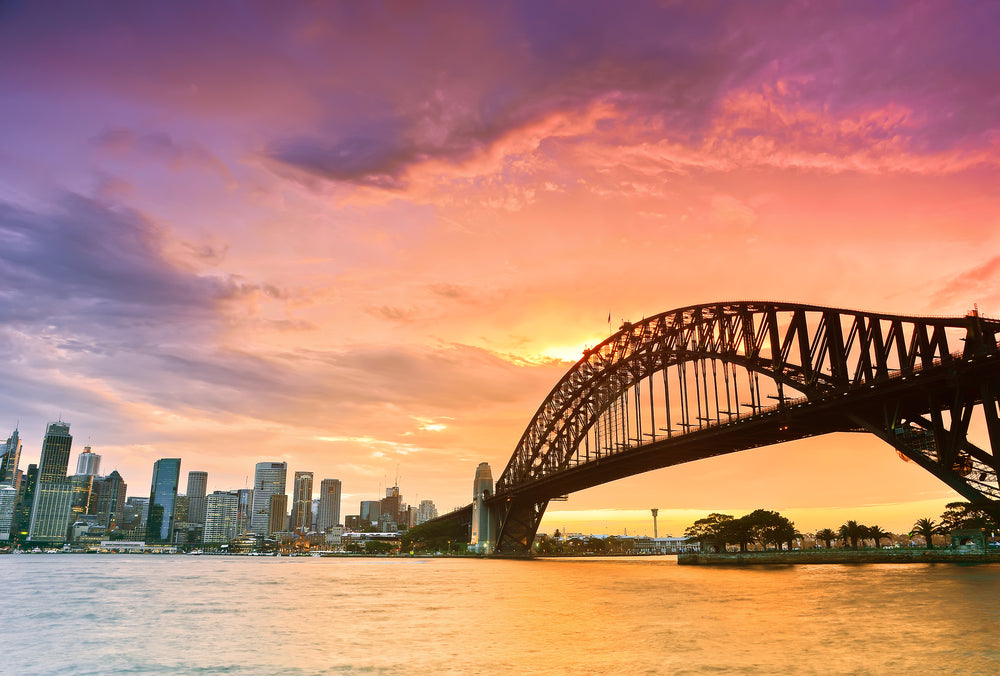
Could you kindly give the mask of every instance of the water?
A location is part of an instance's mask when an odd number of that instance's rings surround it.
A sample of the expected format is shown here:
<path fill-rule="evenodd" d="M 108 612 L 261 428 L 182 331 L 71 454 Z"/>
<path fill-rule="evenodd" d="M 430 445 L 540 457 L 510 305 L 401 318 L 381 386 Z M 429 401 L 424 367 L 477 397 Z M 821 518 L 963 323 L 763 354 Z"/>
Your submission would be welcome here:
<path fill-rule="evenodd" d="M 359 559 L 55 554 L 0 557 L 4 589 L 0 625 L 0 672 L 14 674 L 503 674 L 507 673 L 572 674 L 859 674 L 1000 673 L 1000 565 L 923 564 L 730 568 L 678 567 L 672 557 L 514 561 L 449 559 Z"/>

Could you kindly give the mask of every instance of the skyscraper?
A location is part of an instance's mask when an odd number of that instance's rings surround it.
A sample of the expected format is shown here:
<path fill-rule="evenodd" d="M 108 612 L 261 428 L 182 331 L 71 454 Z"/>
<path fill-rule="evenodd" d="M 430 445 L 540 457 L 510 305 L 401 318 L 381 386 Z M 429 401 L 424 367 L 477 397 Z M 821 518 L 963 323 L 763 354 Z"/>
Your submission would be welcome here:
<path fill-rule="evenodd" d="M 271 495 L 285 494 L 285 486 L 287 470 L 287 464 L 283 462 L 262 462 L 256 464 L 253 497 L 253 508 L 251 518 L 251 530 L 259 535 L 269 535 Z M 280 529 L 284 531 L 284 526 Z"/>
<path fill-rule="evenodd" d="M 187 519 L 189 523 L 197 523 L 204 524 L 206 517 L 206 495 L 208 474 L 204 471 L 189 471 L 188 475 L 186 495 L 188 499 L 188 515 Z"/>
<path fill-rule="evenodd" d="M 78 457 L 76 475 L 98 476 L 101 458 L 100 455 L 93 453 L 90 446 L 85 446 L 84 450 Z"/>
<path fill-rule="evenodd" d="M 292 531 L 309 532 L 311 528 L 313 473 L 304 471 L 296 471 L 294 477 L 292 519 Z"/>
<path fill-rule="evenodd" d="M 22 445 L 17 427 L 3 445 L 0 445 L 0 484 L 6 484 L 15 485 L 16 476 Z"/>
<path fill-rule="evenodd" d="M 98 515 L 98 524 L 109 530 L 114 528 L 122 521 L 126 497 L 127 486 L 118 471 L 114 470 L 110 475 L 95 480 L 94 491 L 96 496 L 94 513 Z"/>
<path fill-rule="evenodd" d="M 170 541 L 175 517 L 174 510 L 179 480 L 181 458 L 165 458 L 154 462 L 146 528 L 146 541 L 153 543 L 162 543 Z"/>
<path fill-rule="evenodd" d="M 438 511 L 433 501 L 425 499 L 426 500 L 421 500 L 417 509 L 416 524 L 418 525 L 430 520 L 438 517 Z"/>
<path fill-rule="evenodd" d="M 69 433 L 69 424 L 61 421 L 49 424 L 43 442 L 39 464 L 38 475 L 38 482 L 61 481 L 66 480 L 68 464 L 72 442 L 72 437 Z"/>
<path fill-rule="evenodd" d="M 43 441 L 31 511 L 28 540 L 50 542 L 64 542 L 69 523 L 73 491 L 72 483 L 67 480 L 67 470 L 72 442 L 68 423 L 60 421 L 49 424 Z"/>
<path fill-rule="evenodd" d="M 205 522 L 203 539 L 205 543 L 225 543 L 237 536 L 237 528 L 239 501 L 239 491 L 216 491 L 205 498 Z"/>
<path fill-rule="evenodd" d="M 316 532 L 324 532 L 332 526 L 340 524 L 341 498 L 341 481 L 336 479 L 324 479 L 321 483 L 319 504 L 316 527 Z"/>
<path fill-rule="evenodd" d="M 287 513 L 287 496 L 283 493 L 277 493 L 271 496 L 269 504 L 269 522 L 267 530 L 267 536 L 272 535 L 273 533 L 285 531 L 287 527 L 287 523 L 286 519 Z"/>

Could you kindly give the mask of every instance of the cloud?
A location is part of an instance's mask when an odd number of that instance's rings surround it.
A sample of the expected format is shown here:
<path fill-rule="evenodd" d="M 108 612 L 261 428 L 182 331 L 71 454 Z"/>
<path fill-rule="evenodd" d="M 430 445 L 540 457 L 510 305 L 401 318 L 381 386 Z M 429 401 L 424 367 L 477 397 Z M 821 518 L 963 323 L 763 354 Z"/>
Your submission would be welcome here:
<path fill-rule="evenodd" d="M 1000 278 L 1000 256 L 996 256 L 977 266 L 957 275 L 947 282 L 935 295 L 935 305 L 947 305 L 955 301 L 960 300 L 971 306 L 974 302 L 991 302 L 995 307 L 1000 298 L 997 289 Z M 991 312 L 987 311 L 992 317 L 995 313 L 995 309 Z"/>

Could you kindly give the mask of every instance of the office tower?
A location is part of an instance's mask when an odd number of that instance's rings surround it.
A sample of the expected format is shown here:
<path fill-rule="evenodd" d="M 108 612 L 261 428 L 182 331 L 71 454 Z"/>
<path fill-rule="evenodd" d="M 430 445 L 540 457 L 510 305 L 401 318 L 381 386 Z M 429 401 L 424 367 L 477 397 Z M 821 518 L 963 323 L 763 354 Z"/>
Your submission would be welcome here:
<path fill-rule="evenodd" d="M 165 458 L 154 462 L 146 524 L 146 541 L 152 543 L 162 543 L 170 541 L 173 529 L 175 514 L 175 504 L 179 480 L 181 458 Z"/>
<path fill-rule="evenodd" d="M 316 532 L 324 532 L 332 526 L 340 524 L 341 494 L 341 481 L 336 479 L 323 479 L 320 486 L 320 494 L 316 528 Z"/>
<path fill-rule="evenodd" d="M 22 444 L 19 436 L 19 432 L 17 427 L 3 445 L 0 445 L 0 484 L 6 484 L 15 485 L 18 468 L 20 454 L 22 449 Z"/>
<path fill-rule="evenodd" d="M 19 490 L 13 518 L 11 537 L 13 542 L 22 543 L 26 540 L 29 527 L 31 510 L 33 505 L 34 493 L 37 482 L 38 465 L 33 463 L 28 465 Z"/>
<path fill-rule="evenodd" d="M 267 535 L 271 524 L 270 513 L 271 496 L 278 494 L 284 494 L 287 469 L 287 464 L 283 462 L 262 462 L 256 464 L 253 495 L 253 504 L 250 527 L 253 532 L 262 535 Z M 282 525 L 279 530 L 284 530 L 286 526 Z"/>
<path fill-rule="evenodd" d="M 5 542 L 10 540 L 18 491 L 11 485 L 6 484 L 0 484 L 0 542 Z"/>
<path fill-rule="evenodd" d="M 362 527 L 373 524 L 377 524 L 381 515 L 381 502 L 377 501 L 361 501 L 360 506 L 360 513 L 359 515 Z"/>
<path fill-rule="evenodd" d="M 175 499 L 174 512 L 174 517 L 175 529 L 177 525 L 182 523 L 187 524 L 189 521 L 189 500 L 186 495 L 178 494 Z"/>
<path fill-rule="evenodd" d="M 387 518 L 394 524 L 405 523 L 405 519 L 401 518 L 402 504 L 402 500 L 398 486 L 394 486 L 386 489 L 386 497 L 380 501 L 380 515 L 379 519 L 380 523 L 385 523 Z"/>
<path fill-rule="evenodd" d="M 83 475 L 98 476 L 101 458 L 100 455 L 93 453 L 90 446 L 85 446 L 84 450 L 78 457 L 76 475 Z"/>
<path fill-rule="evenodd" d="M 61 482 L 66 479 L 68 464 L 72 442 L 72 437 L 69 433 L 69 424 L 59 421 L 48 425 L 43 442 L 39 464 L 38 475 L 38 483 L 52 481 Z"/>
<path fill-rule="evenodd" d="M 71 525 L 77 521 L 82 516 L 87 514 L 90 506 L 95 477 L 88 474 L 76 474 L 69 478 L 72 488 L 71 513 L 67 525 Z"/>
<path fill-rule="evenodd" d="M 298 471 L 294 474 L 292 520 L 291 531 L 309 532 L 311 528 L 313 472 Z"/>
<path fill-rule="evenodd" d="M 214 544 L 225 543 L 237 536 L 237 527 L 239 504 L 239 491 L 216 491 L 205 498 L 204 542 Z"/>
<path fill-rule="evenodd" d="M 95 480 L 95 489 L 96 499 L 91 502 L 97 504 L 92 511 L 98 515 L 98 524 L 111 531 L 122 521 L 125 506 L 127 486 L 120 474 L 115 470 L 107 476 Z"/>
<path fill-rule="evenodd" d="M 242 535 L 250 530 L 250 521 L 252 506 L 252 497 L 253 493 L 252 489 L 237 489 L 238 501 L 237 526 L 237 535 Z"/>
<path fill-rule="evenodd" d="M 73 488 L 72 483 L 67 480 L 67 469 L 73 437 L 69 433 L 69 424 L 59 421 L 48 425 L 42 446 L 28 532 L 28 541 L 57 543 L 65 540 L 72 502 Z"/>
<path fill-rule="evenodd" d="M 188 499 L 188 514 L 187 521 L 191 523 L 199 523 L 204 524 L 206 516 L 206 495 L 208 474 L 204 471 L 189 471 L 188 476 L 186 495 Z"/>
<path fill-rule="evenodd" d="M 287 523 L 287 496 L 283 493 L 277 493 L 271 496 L 269 504 L 269 522 L 267 532 L 268 537 L 274 533 L 285 531 Z"/>
<path fill-rule="evenodd" d="M 418 525 L 430 520 L 438 517 L 438 511 L 433 501 L 424 499 L 420 501 L 417 511 L 416 524 Z"/>
<path fill-rule="evenodd" d="M 476 546 L 479 551 L 487 550 L 491 540 L 492 532 L 488 509 L 484 504 L 484 500 L 493 494 L 493 483 L 491 469 L 489 463 L 483 462 L 477 468 L 474 480 L 472 526 L 470 544 Z"/>

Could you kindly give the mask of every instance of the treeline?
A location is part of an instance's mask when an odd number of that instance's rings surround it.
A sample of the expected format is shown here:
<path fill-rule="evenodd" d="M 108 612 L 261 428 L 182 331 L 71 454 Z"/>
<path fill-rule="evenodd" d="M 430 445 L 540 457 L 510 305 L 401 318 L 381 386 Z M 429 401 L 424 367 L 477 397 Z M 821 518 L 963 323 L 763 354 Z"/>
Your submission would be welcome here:
<path fill-rule="evenodd" d="M 696 521 L 684 531 L 689 541 L 700 543 L 702 551 L 724 551 L 731 546 L 738 546 L 742 553 L 754 546 L 764 549 L 792 549 L 796 541 L 810 538 L 830 549 L 836 541 L 842 546 L 856 549 L 869 543 L 878 549 L 884 540 L 892 541 L 895 535 L 877 525 L 865 525 L 851 519 L 836 529 L 826 528 L 807 534 L 799 533 L 792 521 L 774 511 L 759 509 L 738 518 L 728 514 L 714 513 Z M 956 529 L 980 529 L 989 534 L 1000 529 L 987 513 L 967 502 L 955 502 L 947 504 L 939 522 L 928 518 L 919 518 L 907 536 L 923 538 L 927 547 L 933 549 L 933 536 L 946 535 Z"/>

